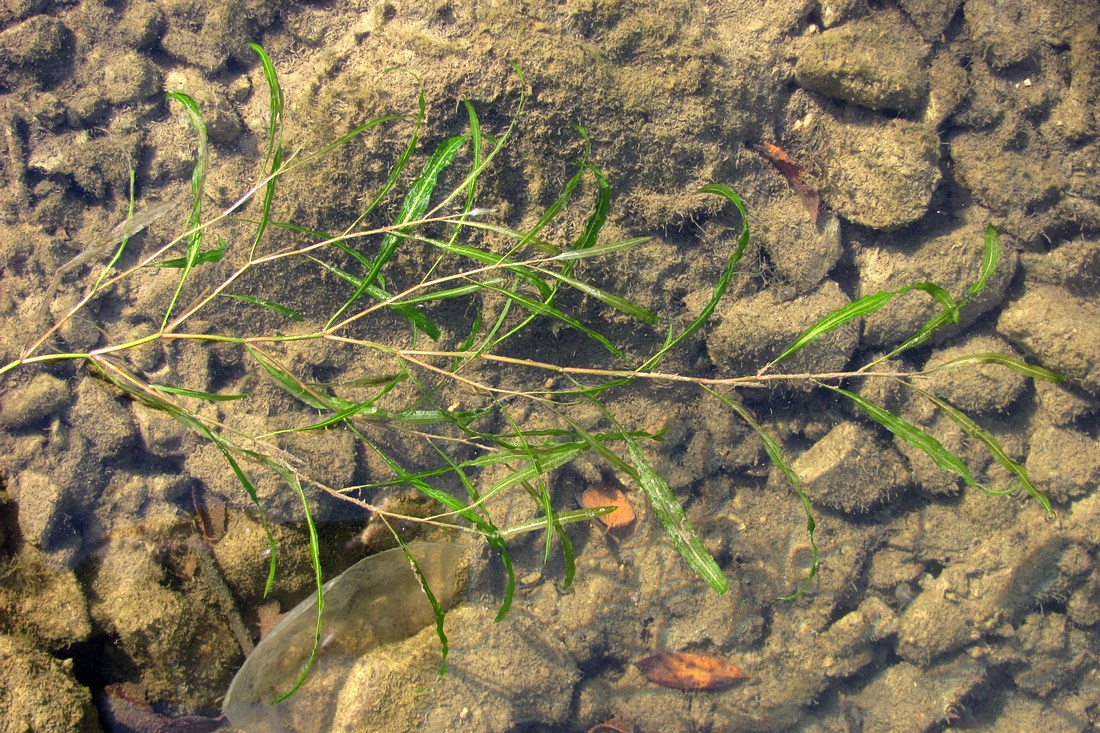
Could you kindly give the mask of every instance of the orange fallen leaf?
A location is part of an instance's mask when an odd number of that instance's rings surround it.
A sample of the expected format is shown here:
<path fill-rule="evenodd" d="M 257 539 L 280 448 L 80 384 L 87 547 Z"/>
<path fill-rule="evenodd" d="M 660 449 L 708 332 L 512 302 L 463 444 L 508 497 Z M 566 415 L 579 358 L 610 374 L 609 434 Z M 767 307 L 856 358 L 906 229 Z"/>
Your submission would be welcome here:
<path fill-rule="evenodd" d="M 589 729 L 587 733 L 635 733 L 635 729 L 633 725 L 621 719 L 617 718 L 597 725 Z"/>
<path fill-rule="evenodd" d="M 815 226 L 819 223 L 820 196 L 816 190 L 806 182 L 804 175 L 804 167 L 793 159 L 779 146 L 769 143 L 764 143 L 758 146 L 752 146 L 753 150 L 767 159 L 787 180 L 801 200 Z"/>
<path fill-rule="evenodd" d="M 647 679 L 659 685 L 685 690 L 716 690 L 730 687 L 743 677 L 739 669 L 723 659 L 705 655 L 682 652 L 665 652 L 648 657 L 634 663 Z"/>
<path fill-rule="evenodd" d="M 582 508 L 589 509 L 607 506 L 616 506 L 613 511 L 597 518 L 610 530 L 628 525 L 635 520 L 636 516 L 624 492 L 619 488 L 605 484 L 600 484 L 586 489 L 583 493 L 581 499 Z"/>

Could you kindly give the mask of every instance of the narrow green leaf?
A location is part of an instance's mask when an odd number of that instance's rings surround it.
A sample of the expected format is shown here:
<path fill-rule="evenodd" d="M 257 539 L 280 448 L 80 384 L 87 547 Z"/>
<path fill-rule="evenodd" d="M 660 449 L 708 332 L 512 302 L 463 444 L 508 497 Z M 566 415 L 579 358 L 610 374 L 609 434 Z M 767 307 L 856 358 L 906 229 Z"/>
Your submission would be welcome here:
<path fill-rule="evenodd" d="M 467 116 L 470 127 L 470 135 L 472 159 L 472 167 L 475 172 L 480 169 L 482 162 L 482 146 L 483 138 L 479 119 L 475 108 L 472 103 L 467 100 L 462 101 L 467 112 Z M 477 188 L 478 176 L 470 175 L 467 181 L 467 194 L 464 209 L 465 213 L 471 211 L 475 205 Z M 459 231 L 456 227 L 456 236 Z"/>
<path fill-rule="evenodd" d="M 406 319 L 416 328 L 434 340 L 438 340 L 441 334 L 439 328 L 428 316 L 411 305 L 401 302 L 392 302 L 388 307 Z M 311 257 L 309 258 L 333 274 L 357 288 L 361 288 L 362 280 L 334 266 L 319 259 Z M 386 300 L 392 297 L 385 289 L 377 285 L 372 285 L 363 290 L 378 300 Z"/>
<path fill-rule="evenodd" d="M 499 286 L 505 282 L 505 278 L 492 278 L 483 282 L 473 282 L 467 285 L 435 291 L 422 295 L 410 297 L 395 302 L 404 305 L 410 305 L 433 302 L 467 296 L 481 291 L 485 285 L 492 285 Z"/>
<path fill-rule="evenodd" d="M 876 360 L 872 364 L 882 362 L 923 343 L 929 339 L 936 330 L 949 323 L 957 323 L 960 310 L 983 291 L 989 278 L 995 270 L 999 262 L 1001 252 L 999 235 L 994 225 L 990 224 L 986 227 L 983 249 L 983 257 L 979 277 L 968 289 L 966 296 L 956 305 L 945 305 L 945 310 L 932 317 L 916 334 L 888 353 Z"/>
<path fill-rule="evenodd" d="M 525 247 L 529 246 L 548 256 L 555 256 L 561 253 L 561 247 L 531 234 L 531 230 L 524 232 L 501 224 L 470 219 L 465 219 L 462 223 L 463 227 L 471 228 L 499 235 L 505 240 L 521 240 L 509 250 L 511 254 Z M 420 239 L 441 248 L 450 245 L 457 247 L 463 246 L 450 242 L 443 242 L 426 238 Z M 509 256 L 499 255 L 494 256 L 506 260 Z M 403 236 L 413 236 L 408 233 L 404 233 Z"/>
<path fill-rule="evenodd" d="M 532 448 L 522 430 L 512 417 L 510 412 L 507 408 L 500 410 L 503 416 L 512 427 L 519 441 L 519 447 L 522 451 L 525 459 L 535 470 L 534 486 L 529 482 L 523 482 L 525 487 L 541 508 L 546 522 L 546 529 L 544 545 L 544 563 L 548 561 L 552 547 L 553 530 L 555 521 L 553 505 L 549 493 L 546 489 L 544 478 L 545 473 L 538 455 Z"/>
<path fill-rule="evenodd" d="M 521 236 L 517 248 L 521 248 L 535 242 L 537 234 L 545 228 L 568 204 L 576 187 L 580 184 L 585 175 L 590 154 L 590 145 L 587 132 L 582 127 L 574 126 L 584 140 L 584 150 L 581 160 L 577 162 L 577 173 L 573 175 L 563 188 L 562 192 L 556 200 L 550 205 L 531 229 Z"/>
<path fill-rule="evenodd" d="M 639 475 L 639 484 L 646 495 L 655 514 L 661 522 L 676 548 L 694 570 L 715 592 L 722 594 L 728 590 L 728 582 L 721 570 L 704 546 L 697 532 L 688 519 L 681 504 L 662 477 L 650 466 L 636 442 L 628 439 L 628 451 L 632 462 Z"/>
<path fill-rule="evenodd" d="M 570 510 L 556 513 L 557 524 L 563 525 L 589 522 L 611 513 L 616 508 L 608 506 L 609 507 L 597 507 L 589 509 Z M 540 516 L 514 524 L 499 531 L 504 538 L 509 538 L 526 533 L 545 530 L 546 524 L 545 518 Z"/>
<path fill-rule="evenodd" d="M 605 244 L 596 245 L 583 250 L 569 249 L 561 252 L 553 257 L 554 260 L 574 260 L 601 256 L 627 250 L 650 242 L 653 238 L 646 236 L 631 238 Z"/>
<path fill-rule="evenodd" d="M 432 607 L 436 626 L 436 631 L 441 647 L 441 653 L 442 657 L 438 673 L 440 678 L 444 677 L 449 649 L 448 639 L 444 629 L 445 612 L 435 595 L 430 588 L 423 572 L 418 562 L 399 533 L 392 528 L 383 515 L 383 519 L 398 543 L 410 564 L 422 591 Z"/>
<path fill-rule="evenodd" d="M 639 367 L 639 371 L 649 371 L 654 369 L 668 352 L 675 348 L 705 324 L 713 313 L 718 303 L 727 290 L 737 264 L 742 259 L 749 241 L 749 233 L 747 212 L 741 198 L 731 189 L 721 184 L 707 184 L 699 189 L 698 193 L 707 193 L 721 196 L 734 204 L 741 216 L 742 227 L 737 245 L 727 261 L 725 270 L 714 287 L 711 299 L 692 323 L 674 338 L 671 329 L 663 347 Z"/>
<path fill-rule="evenodd" d="M 425 164 L 420 175 L 413 183 L 407 192 L 393 226 L 393 231 L 383 237 L 377 256 L 355 292 L 330 318 L 327 326 L 331 326 L 344 313 L 372 286 L 379 280 L 381 270 L 391 259 L 408 228 L 403 225 L 421 218 L 427 209 L 439 176 L 453 161 L 458 150 L 467 140 L 467 136 L 457 136 L 448 139 L 441 144 Z"/>
<path fill-rule="evenodd" d="M 260 437 L 265 438 L 283 434 L 313 431 L 325 429 L 363 412 L 372 413 L 378 412 L 368 401 L 359 403 L 352 403 L 329 417 L 318 422 L 269 432 Z"/>
<path fill-rule="evenodd" d="M 230 298 L 262 307 L 267 309 L 277 314 L 290 318 L 295 321 L 302 322 L 306 318 L 290 308 L 274 302 L 249 296 L 234 294 L 223 294 L 224 297 Z"/>
<path fill-rule="evenodd" d="M 539 451 L 542 465 L 549 471 L 571 462 L 594 444 L 622 440 L 622 434 L 617 433 L 596 434 L 587 446 L 585 442 L 569 441 L 544 443 L 534 449 Z M 523 451 L 515 447 L 502 447 L 498 450 L 458 463 L 461 468 L 481 469 L 489 466 L 510 465 L 523 460 Z M 482 496 L 483 499 L 530 479 L 535 475 L 531 466 L 525 466 L 507 475 Z M 451 468 L 445 467 L 409 474 L 407 480 L 420 480 L 436 477 L 450 472 Z M 367 490 L 399 485 L 407 479 L 402 478 L 377 481 L 352 488 Z M 631 432 L 633 438 L 654 439 L 653 433 Z M 627 463 L 615 467 L 632 476 L 634 471 Z M 614 453 L 607 451 L 612 459 L 618 460 Z M 528 436 L 532 435 L 533 431 L 528 431 Z M 577 434 L 571 431 L 570 436 Z"/>
<path fill-rule="evenodd" d="M 944 370 L 983 363 L 998 364 L 1006 367 L 1026 377 L 1048 381 L 1057 383 L 1064 380 L 1063 376 L 1039 366 L 1031 364 L 1015 356 L 997 353 L 977 353 L 953 359 L 926 370 L 922 373 L 928 375 Z"/>
<path fill-rule="evenodd" d="M 876 311 L 893 298 L 899 291 L 881 292 L 863 297 L 831 312 L 798 336 L 788 348 L 768 364 L 769 368 L 799 351 L 820 337 L 855 319 Z"/>
<path fill-rule="evenodd" d="M 550 277 L 554 278 L 622 312 L 650 325 L 658 325 L 659 318 L 656 314 L 622 297 L 603 290 L 587 283 L 576 279 L 564 273 L 539 267 L 534 269 Z"/>
<path fill-rule="evenodd" d="M 482 532 L 491 548 L 498 553 L 506 572 L 506 582 L 502 600 L 495 621 L 499 623 L 507 616 L 513 601 L 516 583 L 515 571 L 505 540 L 505 535 L 493 522 L 487 511 L 482 508 L 482 524 L 474 523 Z M 430 445 L 440 454 L 449 465 L 451 469 L 459 478 L 473 503 L 480 505 L 482 498 L 475 485 L 469 478 L 464 470 L 444 451 L 429 440 Z"/>
<path fill-rule="evenodd" d="M 552 306 L 524 295 L 520 294 L 509 289 L 492 286 L 485 284 L 485 288 L 498 293 L 522 306 L 535 314 L 547 316 L 556 319 L 596 340 L 614 355 L 621 358 L 623 353 L 609 341 L 606 337 L 585 325 L 576 319 L 563 313 Z"/>
<path fill-rule="evenodd" d="M 254 255 L 270 221 L 270 214 L 279 176 L 274 175 L 282 165 L 284 154 L 282 139 L 282 122 L 284 106 L 284 98 L 274 64 L 263 48 L 257 44 L 251 42 L 249 46 L 259 57 L 269 91 L 269 113 L 267 150 L 265 154 L 264 173 L 268 178 L 265 187 L 260 220 L 253 241 L 250 257 Z"/>
<path fill-rule="evenodd" d="M 278 471 L 289 486 L 293 489 L 302 505 L 308 530 L 310 559 L 314 571 L 317 603 L 317 612 L 312 652 L 292 688 L 278 696 L 272 703 L 279 703 L 293 695 L 305 681 L 321 647 L 323 611 L 325 603 L 322 570 L 319 555 L 319 542 L 316 529 L 305 494 L 298 478 L 294 473 L 284 469 Z"/>
<path fill-rule="evenodd" d="M 507 489 L 535 479 L 539 475 L 539 471 L 533 464 L 524 464 L 496 481 L 489 489 L 481 494 L 484 501 Z M 541 469 L 548 472 L 571 462 L 589 449 L 582 443 L 563 444 L 561 449 L 549 451 L 540 457 Z M 508 461 L 508 463 L 520 457 L 517 450 Z"/>
<path fill-rule="evenodd" d="M 201 209 L 204 191 L 208 159 L 208 139 L 207 130 L 199 108 L 192 98 L 181 92 L 168 92 L 165 97 L 170 101 L 175 101 L 181 105 L 187 113 L 188 119 L 197 136 L 197 154 L 191 182 L 192 202 L 187 221 L 189 232 L 187 237 L 186 262 L 181 271 L 178 283 L 174 293 L 170 300 L 161 324 L 162 330 L 166 327 L 179 298 L 190 271 L 202 251 L 203 232 L 201 226 Z"/>
<path fill-rule="evenodd" d="M 932 283 L 923 282 L 910 285 L 894 291 L 881 291 L 860 298 L 831 312 L 798 336 L 792 344 L 781 354 L 769 363 L 767 369 L 796 353 L 819 338 L 856 319 L 876 312 L 895 297 L 916 290 L 926 292 L 946 308 L 945 314 L 952 315 L 957 314 L 957 306 L 948 292 L 941 287 Z"/>
<path fill-rule="evenodd" d="M 182 425 L 208 438 L 227 460 L 234 474 L 257 509 L 260 521 L 268 543 L 269 554 L 268 573 L 263 593 L 266 598 L 273 587 L 277 563 L 277 549 L 268 519 L 254 487 L 232 453 L 235 450 L 265 465 L 274 463 L 257 453 L 241 448 L 207 426 L 194 414 L 162 397 L 155 389 L 148 388 L 138 380 L 125 372 L 120 366 L 106 361 L 94 360 L 88 362 L 100 376 L 137 401 L 153 409 L 165 412 Z"/>
<path fill-rule="evenodd" d="M 975 422 L 964 413 L 946 401 L 920 388 L 910 385 L 910 387 L 931 401 L 966 433 L 984 444 L 995 461 L 1015 476 L 1030 496 L 1038 502 L 1048 516 L 1054 514 L 1048 497 L 1033 484 L 1024 465 L 1010 458 L 995 437 Z"/>
<path fill-rule="evenodd" d="M 290 394 L 312 408 L 325 411 L 331 411 L 331 406 L 316 395 L 308 390 L 303 383 L 282 367 L 269 356 L 250 344 L 246 344 L 246 349 L 271 377 Z"/>
<path fill-rule="evenodd" d="M 819 565 L 819 553 L 814 536 L 816 525 L 809 496 L 803 491 L 800 477 L 783 457 L 781 448 L 776 440 L 761 426 L 744 406 L 733 400 L 704 385 L 705 390 L 734 411 L 754 432 L 762 443 L 771 461 L 783 475 L 800 500 L 806 517 L 807 533 L 811 549 L 811 564 L 807 576 L 794 592 L 786 596 L 781 596 L 780 600 L 794 600 L 808 588 L 818 573 Z"/>
<path fill-rule="evenodd" d="M 220 394 L 152 383 L 148 386 L 157 391 L 210 401 L 231 401 L 250 397 L 252 393 L 234 394 Z"/>
<path fill-rule="evenodd" d="M 368 206 L 351 225 L 347 230 L 350 231 L 357 227 L 383 200 L 397 182 L 416 149 L 419 139 L 419 133 L 426 117 L 426 103 L 421 79 L 412 72 L 408 72 L 416 79 L 419 86 L 417 112 L 413 119 L 413 128 L 405 148 L 392 167 L 385 183 Z"/>
<path fill-rule="evenodd" d="M 609 182 L 599 169 L 591 164 L 586 162 L 583 167 L 588 169 L 595 177 L 597 184 L 597 200 L 594 209 L 585 222 L 585 228 L 581 235 L 569 249 L 575 251 L 587 249 L 595 245 L 600 231 L 606 221 L 610 205 L 611 188 Z"/>
<path fill-rule="evenodd" d="M 562 526 L 555 514 L 553 524 L 554 531 L 561 545 L 564 564 L 564 574 L 562 586 L 563 590 L 567 590 L 571 586 L 574 579 L 576 570 L 575 561 L 575 555 L 571 541 Z"/>
<path fill-rule="evenodd" d="M 630 461 L 630 466 L 566 415 L 558 413 L 598 453 L 637 483 L 644 493 L 674 546 L 692 569 L 717 593 L 725 593 L 728 589 L 728 582 L 718 565 L 707 551 L 679 501 L 666 482 L 647 462 L 637 441 L 627 433 L 606 408 L 591 394 L 585 393 L 585 397 L 616 429 L 626 444 Z"/>
<path fill-rule="evenodd" d="M 453 161 L 458 150 L 467 140 L 468 136 L 456 136 L 448 139 L 441 144 L 426 163 L 420 175 L 411 186 L 404 200 L 393 226 L 397 232 L 401 232 L 401 225 L 419 219 L 427 209 L 431 195 L 438 181 L 438 177 Z M 391 258 L 400 240 L 398 233 L 391 233 L 384 236 L 372 268 L 363 279 L 365 286 L 372 285 L 382 268 Z"/>
<path fill-rule="evenodd" d="M 191 264 L 195 265 L 220 262 L 224 255 L 225 246 L 201 252 L 197 254 L 194 260 Z M 150 263 L 147 267 L 156 268 L 180 269 L 188 267 L 188 258 L 175 258 L 157 262 Z"/>
<path fill-rule="evenodd" d="M 986 226 L 983 247 L 983 259 L 978 280 L 970 286 L 963 302 L 968 302 L 980 294 L 984 290 L 989 278 L 995 271 L 1000 261 L 1001 251 L 999 233 L 994 224 L 990 223 Z"/>
<path fill-rule="evenodd" d="M 922 429 L 857 394 L 836 386 L 820 383 L 818 384 L 846 397 L 875 421 L 907 443 L 927 454 L 941 469 L 960 476 L 968 486 L 983 488 L 973 477 L 966 465 L 955 455 L 949 451 L 934 437 Z"/>
<path fill-rule="evenodd" d="M 277 560 L 277 552 L 275 540 L 268 521 L 255 489 L 248 477 L 230 451 L 231 445 L 226 439 L 209 429 L 199 421 L 195 420 L 192 426 L 208 437 L 230 465 L 235 476 L 259 511 L 261 525 L 267 539 L 269 555 L 268 572 L 265 582 L 263 593 L 263 597 L 267 597 L 273 588 L 276 574 Z M 250 451 L 245 451 L 246 454 L 256 458 L 257 454 Z"/>

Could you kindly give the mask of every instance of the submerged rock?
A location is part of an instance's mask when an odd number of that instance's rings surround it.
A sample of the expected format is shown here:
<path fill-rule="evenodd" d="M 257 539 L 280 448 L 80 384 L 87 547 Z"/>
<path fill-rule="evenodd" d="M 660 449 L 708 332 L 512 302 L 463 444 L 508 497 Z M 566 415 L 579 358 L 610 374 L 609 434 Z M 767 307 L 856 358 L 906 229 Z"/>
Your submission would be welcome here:
<path fill-rule="evenodd" d="M 348 667 L 372 647 L 407 639 L 434 622 L 434 613 L 402 549 L 392 549 L 364 559 L 324 585 L 325 604 L 321 632 L 322 644 L 305 687 L 280 705 L 271 705 L 274 699 L 291 689 L 310 657 L 314 645 L 316 621 L 316 596 L 308 597 L 286 615 L 258 645 L 235 676 L 224 698 L 223 713 L 234 725 L 249 730 L 314 730 L 326 728 L 318 722 L 331 719 L 339 690 L 323 683 L 327 671 L 337 667 L 342 685 Z M 447 610 L 458 600 L 463 546 L 456 543 L 416 543 L 409 546 L 426 581 L 441 606 Z"/>
<path fill-rule="evenodd" d="M 795 73 L 798 83 L 805 88 L 845 101 L 875 110 L 915 112 L 923 105 L 928 93 L 929 81 L 926 63 L 927 49 L 911 26 L 902 23 L 900 18 L 886 16 L 858 21 L 827 30 L 812 40 L 796 65 Z"/>
<path fill-rule="evenodd" d="M 425 629 L 416 636 L 378 649 L 360 659 L 341 679 L 339 702 L 330 731 L 465 730 L 496 733 L 566 725 L 570 719 L 573 687 L 582 676 L 562 641 L 548 634 L 543 621 L 515 608 L 501 624 L 494 623 L 495 610 L 482 606 L 463 606 L 448 616 L 448 628 L 454 640 L 443 679 L 438 679 L 439 655 L 435 629 Z"/>
<path fill-rule="evenodd" d="M 779 355 L 801 333 L 827 314 L 848 304 L 849 300 L 834 280 L 827 279 L 811 292 L 793 301 L 781 301 L 773 291 L 766 291 L 731 302 L 720 314 L 720 321 L 707 338 L 707 348 L 712 361 L 726 374 L 737 375 L 754 373 L 769 361 Z M 849 323 L 825 335 L 788 359 L 780 363 L 774 371 L 791 373 L 836 371 L 844 367 L 858 343 L 858 324 Z"/>
<path fill-rule="evenodd" d="M 20 731 L 72 731 L 80 733 L 91 733 L 100 730 L 90 692 L 75 680 L 71 662 L 61 661 L 34 647 L 24 639 L 14 636 L 0 635 L 0 686 L 4 691 L 0 709 L 3 713 L 3 730 Z"/>
<path fill-rule="evenodd" d="M 1052 425 L 1041 425 L 1031 435 L 1026 464 L 1033 480 L 1045 490 L 1055 502 L 1062 503 L 1085 495 L 1100 483 L 1100 443 L 1086 433 L 1067 427 Z"/>
<path fill-rule="evenodd" d="M 897 496 L 911 482 L 904 459 L 886 442 L 878 438 L 874 430 L 848 421 L 837 426 L 796 460 L 792 467 L 801 476 L 805 490 L 816 503 L 849 514 L 860 514 Z"/>
<path fill-rule="evenodd" d="M 962 0 L 898 0 L 898 4 L 917 28 L 922 37 L 929 42 L 935 42 L 944 34 L 961 4 Z"/>
<path fill-rule="evenodd" d="M 1100 309 L 1094 299 L 1080 297 L 1061 287 L 1045 285 L 1038 285 L 1006 307 L 997 324 L 998 332 L 1036 358 L 1040 364 L 1064 375 L 1074 384 L 1095 395 L 1100 392 L 1100 364 L 1096 357 L 1100 340 Z"/>
<path fill-rule="evenodd" d="M 967 413 L 1006 413 L 1028 388 L 1028 380 L 1022 375 L 999 364 L 971 364 L 958 368 L 950 368 L 933 374 L 928 380 L 931 391 Z M 974 354 L 997 353 L 1018 357 L 1011 345 L 996 337 L 980 335 L 968 339 L 961 343 L 946 347 L 935 352 L 926 364 L 927 369 Z"/>
<path fill-rule="evenodd" d="M 800 136 L 813 151 L 825 185 L 821 198 L 830 210 L 851 222 L 882 231 L 891 231 L 912 223 L 924 216 L 942 176 L 939 166 L 940 146 L 937 134 L 931 126 L 899 119 L 888 119 L 870 110 L 817 103 L 806 98 L 798 106 L 805 107 Z"/>
<path fill-rule="evenodd" d="M 27 428 L 62 410 L 71 400 L 72 392 L 67 382 L 49 374 L 43 373 L 36 376 L 26 385 L 8 392 L 0 403 L 0 426 L 9 430 Z"/>

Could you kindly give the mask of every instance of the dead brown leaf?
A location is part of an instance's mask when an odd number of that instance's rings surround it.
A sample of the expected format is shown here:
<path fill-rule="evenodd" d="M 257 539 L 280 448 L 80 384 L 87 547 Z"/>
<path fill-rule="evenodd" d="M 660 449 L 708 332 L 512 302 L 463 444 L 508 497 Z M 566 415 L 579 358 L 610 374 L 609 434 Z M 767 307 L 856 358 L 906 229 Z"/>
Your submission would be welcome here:
<path fill-rule="evenodd" d="M 764 143 L 758 146 L 752 146 L 752 149 L 765 158 L 784 176 L 801 200 L 815 226 L 818 224 L 820 205 L 820 194 L 805 180 L 804 167 L 792 158 L 779 146 L 769 143 Z"/>
<path fill-rule="evenodd" d="M 634 663 L 647 679 L 659 685 L 685 690 L 716 690 L 730 687 L 743 677 L 739 669 L 723 659 L 705 655 L 683 652 L 665 652 L 648 657 Z"/>

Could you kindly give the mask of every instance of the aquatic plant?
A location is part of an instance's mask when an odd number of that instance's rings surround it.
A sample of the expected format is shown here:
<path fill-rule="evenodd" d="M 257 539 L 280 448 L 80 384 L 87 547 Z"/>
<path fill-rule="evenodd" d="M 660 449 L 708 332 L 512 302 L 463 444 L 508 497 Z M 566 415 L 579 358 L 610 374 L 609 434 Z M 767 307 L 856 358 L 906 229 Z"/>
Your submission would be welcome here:
<path fill-rule="evenodd" d="M 561 303 L 570 290 L 651 328 L 661 325 L 659 314 L 579 277 L 577 264 L 646 246 L 646 236 L 606 242 L 601 236 L 611 204 L 611 187 L 585 151 L 557 200 L 527 229 L 493 222 L 494 212 L 478 207 L 478 182 L 507 143 L 521 117 L 525 96 L 520 90 L 511 120 L 494 137 L 483 131 L 474 105 L 464 102 L 469 129 L 438 144 L 403 191 L 426 118 L 422 91 L 417 112 L 371 118 L 313 153 L 289 152 L 283 142 L 284 97 L 273 63 L 256 45 L 270 94 L 266 153 L 259 182 L 214 217 L 203 213 L 208 158 L 206 125 L 194 99 L 177 91 L 167 97 L 184 112 L 195 134 L 197 151 L 182 233 L 121 266 L 131 237 L 173 211 L 174 202 L 139 206 L 131 192 L 130 216 L 100 243 L 61 269 L 46 292 L 40 315 L 44 322 L 65 275 L 90 265 L 79 299 L 28 341 L 22 353 L 0 372 L 47 362 L 78 361 L 132 399 L 169 415 L 213 444 L 257 509 L 271 548 L 265 594 L 275 582 L 278 555 L 253 473 L 271 471 L 297 496 L 308 532 L 317 596 L 314 653 L 320 643 L 324 600 L 318 536 L 306 486 L 353 503 L 385 521 L 406 520 L 476 534 L 497 553 L 507 577 L 498 619 L 508 614 L 516 582 L 507 542 L 518 534 L 543 531 L 545 559 L 557 545 L 564 561 L 566 586 L 574 578 L 574 552 L 564 526 L 608 514 L 614 507 L 561 510 L 553 504 L 548 477 L 585 454 L 600 458 L 623 480 L 640 488 L 677 551 L 714 592 L 726 592 L 727 579 L 687 517 L 679 499 L 646 456 L 646 445 L 661 435 L 627 429 L 605 399 L 615 390 L 650 381 L 692 384 L 725 405 L 750 427 L 804 509 L 812 558 L 804 589 L 818 569 L 811 501 L 779 445 L 735 396 L 739 388 L 788 383 L 808 384 L 834 392 L 970 486 L 986 491 L 963 461 L 929 433 L 845 386 L 847 379 L 868 378 L 897 381 L 934 405 L 989 452 L 1048 513 L 1048 500 L 991 434 L 958 409 L 918 384 L 930 372 L 993 362 L 1033 378 L 1057 380 L 1058 376 L 1011 356 L 978 353 L 922 372 L 887 371 L 883 362 L 924 343 L 982 292 L 1001 255 L 998 232 L 987 227 L 980 275 L 960 300 L 931 282 L 865 296 L 819 319 L 755 374 L 714 378 L 660 370 L 665 357 L 703 328 L 726 293 L 750 240 L 745 205 L 733 190 L 715 182 L 698 190 L 733 206 L 741 227 L 703 309 L 679 330 L 671 329 L 649 355 L 632 362 L 614 335 L 569 313 Z M 333 234 L 272 217 L 282 179 L 374 129 L 393 124 L 411 124 L 412 132 L 379 189 L 346 230 Z M 223 422 L 197 405 L 264 398 L 259 394 L 225 394 L 208 385 L 160 384 L 149 379 L 130 356 L 142 347 L 178 345 L 230 346 L 301 406 L 299 425 L 261 433 Z M 931 296 L 941 310 L 910 337 L 887 354 L 844 372 L 789 374 L 775 368 L 825 335 L 874 312 L 899 296 Z M 59 330 L 120 283 L 151 274 L 175 280 L 146 334 L 116 338 L 89 350 L 53 350 Z M 327 486 L 277 442 L 280 435 L 335 429 L 347 430 L 390 469 L 391 477 L 361 486 Z M 607 362 L 597 367 L 537 360 L 517 351 L 520 336 L 549 323 L 604 350 Z M 318 382 L 288 366 L 280 348 L 333 346 L 371 357 L 374 370 Z M 286 272 L 312 273 L 313 280 L 293 286 L 338 299 L 322 312 L 301 313 L 281 301 L 278 287 L 258 294 L 243 287 L 262 271 L 275 283 Z M 410 516 L 362 499 L 375 489 L 409 485 L 442 507 L 432 516 Z M 380 426 L 403 433 L 439 456 L 436 468 L 416 469 L 370 436 Z M 489 508 L 513 489 L 524 491 L 537 506 L 537 518 L 500 527 Z M 581 231 L 564 243 L 548 235 L 583 189 L 595 194 Z M 394 532 L 432 606 L 446 662 L 443 609 L 399 533 Z M 578 404 L 601 415 L 605 430 L 594 431 L 573 414 Z M 400 199 L 391 223 L 371 227 L 386 203 Z M 387 318 L 406 324 L 394 340 L 378 324 Z M 429 263 L 411 278 L 401 259 Z M 458 483 L 465 496 L 438 487 L 443 478 Z M 486 468 L 496 471 L 488 486 L 477 475 Z M 292 689 L 298 688 L 308 671 L 312 655 Z M 244 333 L 242 323 L 258 325 L 258 333 Z M 452 185 L 460 160 L 469 165 Z M 424 345 L 450 339 L 450 348 Z"/>

